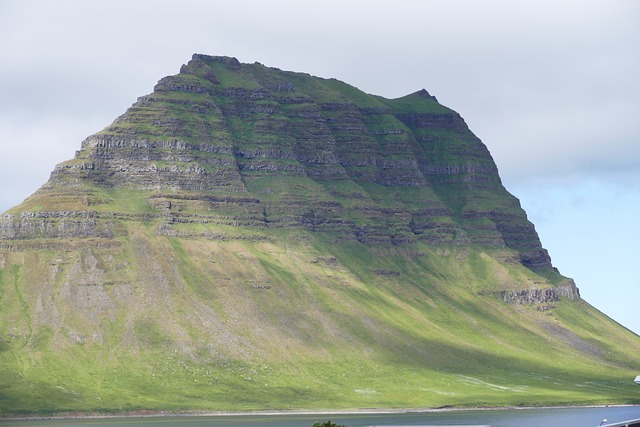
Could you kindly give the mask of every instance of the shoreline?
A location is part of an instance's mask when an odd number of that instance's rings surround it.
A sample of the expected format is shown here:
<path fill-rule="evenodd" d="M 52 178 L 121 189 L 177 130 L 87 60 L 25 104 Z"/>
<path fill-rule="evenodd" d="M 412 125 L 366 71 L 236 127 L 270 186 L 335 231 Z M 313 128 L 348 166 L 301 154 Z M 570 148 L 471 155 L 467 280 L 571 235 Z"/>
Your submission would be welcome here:
<path fill-rule="evenodd" d="M 32 415 L 0 416 L 0 421 L 59 420 L 88 419 L 137 418 L 186 417 L 222 417 L 257 416 L 316 415 L 351 415 L 370 414 L 370 415 L 449 412 L 458 411 L 484 411 L 550 409 L 593 408 L 628 407 L 639 406 L 632 404 L 603 404 L 601 405 L 577 405 L 555 406 L 513 406 L 481 407 L 451 407 L 429 408 L 367 408 L 336 410 L 327 409 L 321 410 L 272 410 L 226 411 L 179 411 L 145 410 L 131 411 L 119 413 L 79 412 L 65 412 L 49 415 Z"/>

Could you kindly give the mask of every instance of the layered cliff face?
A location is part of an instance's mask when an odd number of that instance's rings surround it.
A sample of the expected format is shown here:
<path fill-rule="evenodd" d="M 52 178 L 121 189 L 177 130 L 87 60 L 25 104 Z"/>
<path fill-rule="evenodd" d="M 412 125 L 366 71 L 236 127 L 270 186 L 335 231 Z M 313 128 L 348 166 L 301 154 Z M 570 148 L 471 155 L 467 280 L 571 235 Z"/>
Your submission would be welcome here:
<path fill-rule="evenodd" d="M 263 229 L 300 227 L 319 234 L 332 233 L 342 240 L 356 240 L 363 243 L 405 245 L 419 241 L 440 244 L 496 246 L 516 249 L 523 264 L 533 268 L 551 268 L 550 260 L 518 201 L 503 188 L 495 165 L 485 145 L 470 131 L 461 116 L 440 104 L 424 90 L 393 101 L 371 96 L 343 83 L 261 66 L 242 64 L 232 58 L 197 55 L 177 75 L 161 79 L 152 94 L 142 97 L 109 127 L 85 140 L 74 159 L 58 166 L 45 186 L 33 198 L 32 204 L 42 212 L 3 217 L 0 233 L 4 239 L 26 239 L 34 237 L 117 235 L 112 223 L 128 211 L 108 212 L 110 202 L 98 189 L 122 189 L 140 191 L 135 196 L 166 220 L 165 233 L 175 221 L 220 222 Z M 60 210 L 69 211 L 68 217 L 60 223 Z"/>
<path fill-rule="evenodd" d="M 85 139 L 73 159 L 56 166 L 49 181 L 23 203 L 0 217 L 0 413 L 71 410 L 341 408 L 630 402 L 636 394 L 620 380 L 640 369 L 638 338 L 581 300 L 575 283 L 557 273 L 518 200 L 505 190 L 488 150 L 457 113 L 441 105 L 425 90 L 394 100 L 368 95 L 340 81 L 239 62 L 233 58 L 196 55 L 176 75 L 161 79 L 152 94 L 144 96 L 105 129 Z"/>

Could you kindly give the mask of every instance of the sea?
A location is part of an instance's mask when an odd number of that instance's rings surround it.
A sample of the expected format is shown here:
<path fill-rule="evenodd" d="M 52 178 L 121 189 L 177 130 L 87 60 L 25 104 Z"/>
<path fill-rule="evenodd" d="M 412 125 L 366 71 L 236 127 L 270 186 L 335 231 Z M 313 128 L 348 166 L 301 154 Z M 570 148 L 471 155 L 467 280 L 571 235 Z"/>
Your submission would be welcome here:
<path fill-rule="evenodd" d="M 361 411 L 356 413 L 308 413 L 217 415 L 164 416 L 90 418 L 62 418 L 42 419 L 0 420 L 0 426 L 5 427 L 132 427 L 287 427 L 312 427 L 315 422 L 330 421 L 350 427 L 439 427 L 443 426 L 474 427 L 486 426 L 497 427 L 593 427 L 640 418 L 640 406 L 613 406 L 611 407 L 589 407 L 481 410 L 450 410 L 446 411 L 375 413 Z"/>

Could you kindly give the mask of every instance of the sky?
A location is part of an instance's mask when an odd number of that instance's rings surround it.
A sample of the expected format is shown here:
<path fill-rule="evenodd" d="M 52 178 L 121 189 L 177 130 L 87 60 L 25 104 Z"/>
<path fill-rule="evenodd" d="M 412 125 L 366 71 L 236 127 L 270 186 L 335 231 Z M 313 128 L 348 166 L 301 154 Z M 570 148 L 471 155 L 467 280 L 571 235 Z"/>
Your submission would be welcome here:
<path fill-rule="evenodd" d="M 186 0 L 174 1 L 148 0 L 0 0 L 0 213 L 16 205 L 45 183 L 57 163 L 73 158 L 83 139 L 107 126 L 140 96 L 150 93 L 160 77 L 176 74 L 193 53 L 233 56 L 246 63 L 259 62 L 267 66 L 345 81 L 368 93 L 394 98 L 425 88 L 443 104 L 459 112 L 476 135 L 487 145 L 497 163 L 505 188 L 518 197 L 560 272 L 575 279 L 584 299 L 626 327 L 640 334 L 640 316 L 636 314 L 640 299 L 640 224 L 640 21 L 640 2 L 633 0 L 415 0 L 305 0 Z"/>

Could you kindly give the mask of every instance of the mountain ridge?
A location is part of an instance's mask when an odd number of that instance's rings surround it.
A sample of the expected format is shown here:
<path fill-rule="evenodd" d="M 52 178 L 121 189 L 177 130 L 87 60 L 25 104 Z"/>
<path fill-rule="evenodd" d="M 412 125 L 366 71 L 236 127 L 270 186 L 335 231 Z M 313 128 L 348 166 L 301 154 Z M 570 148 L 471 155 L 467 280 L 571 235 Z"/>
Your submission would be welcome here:
<path fill-rule="evenodd" d="M 558 273 L 518 200 L 505 189 L 488 149 L 456 112 L 440 104 L 424 89 L 394 100 L 367 94 L 345 83 L 238 61 L 234 58 L 195 54 L 177 75 L 161 78 L 150 95 L 142 96 L 109 126 L 84 140 L 74 158 L 56 166 L 48 182 L 25 201 L 0 216 L 0 360 L 0 414 L 69 410 L 357 408 L 638 402 L 623 379 L 639 368 L 640 340 L 582 300 L 574 281 Z"/>

